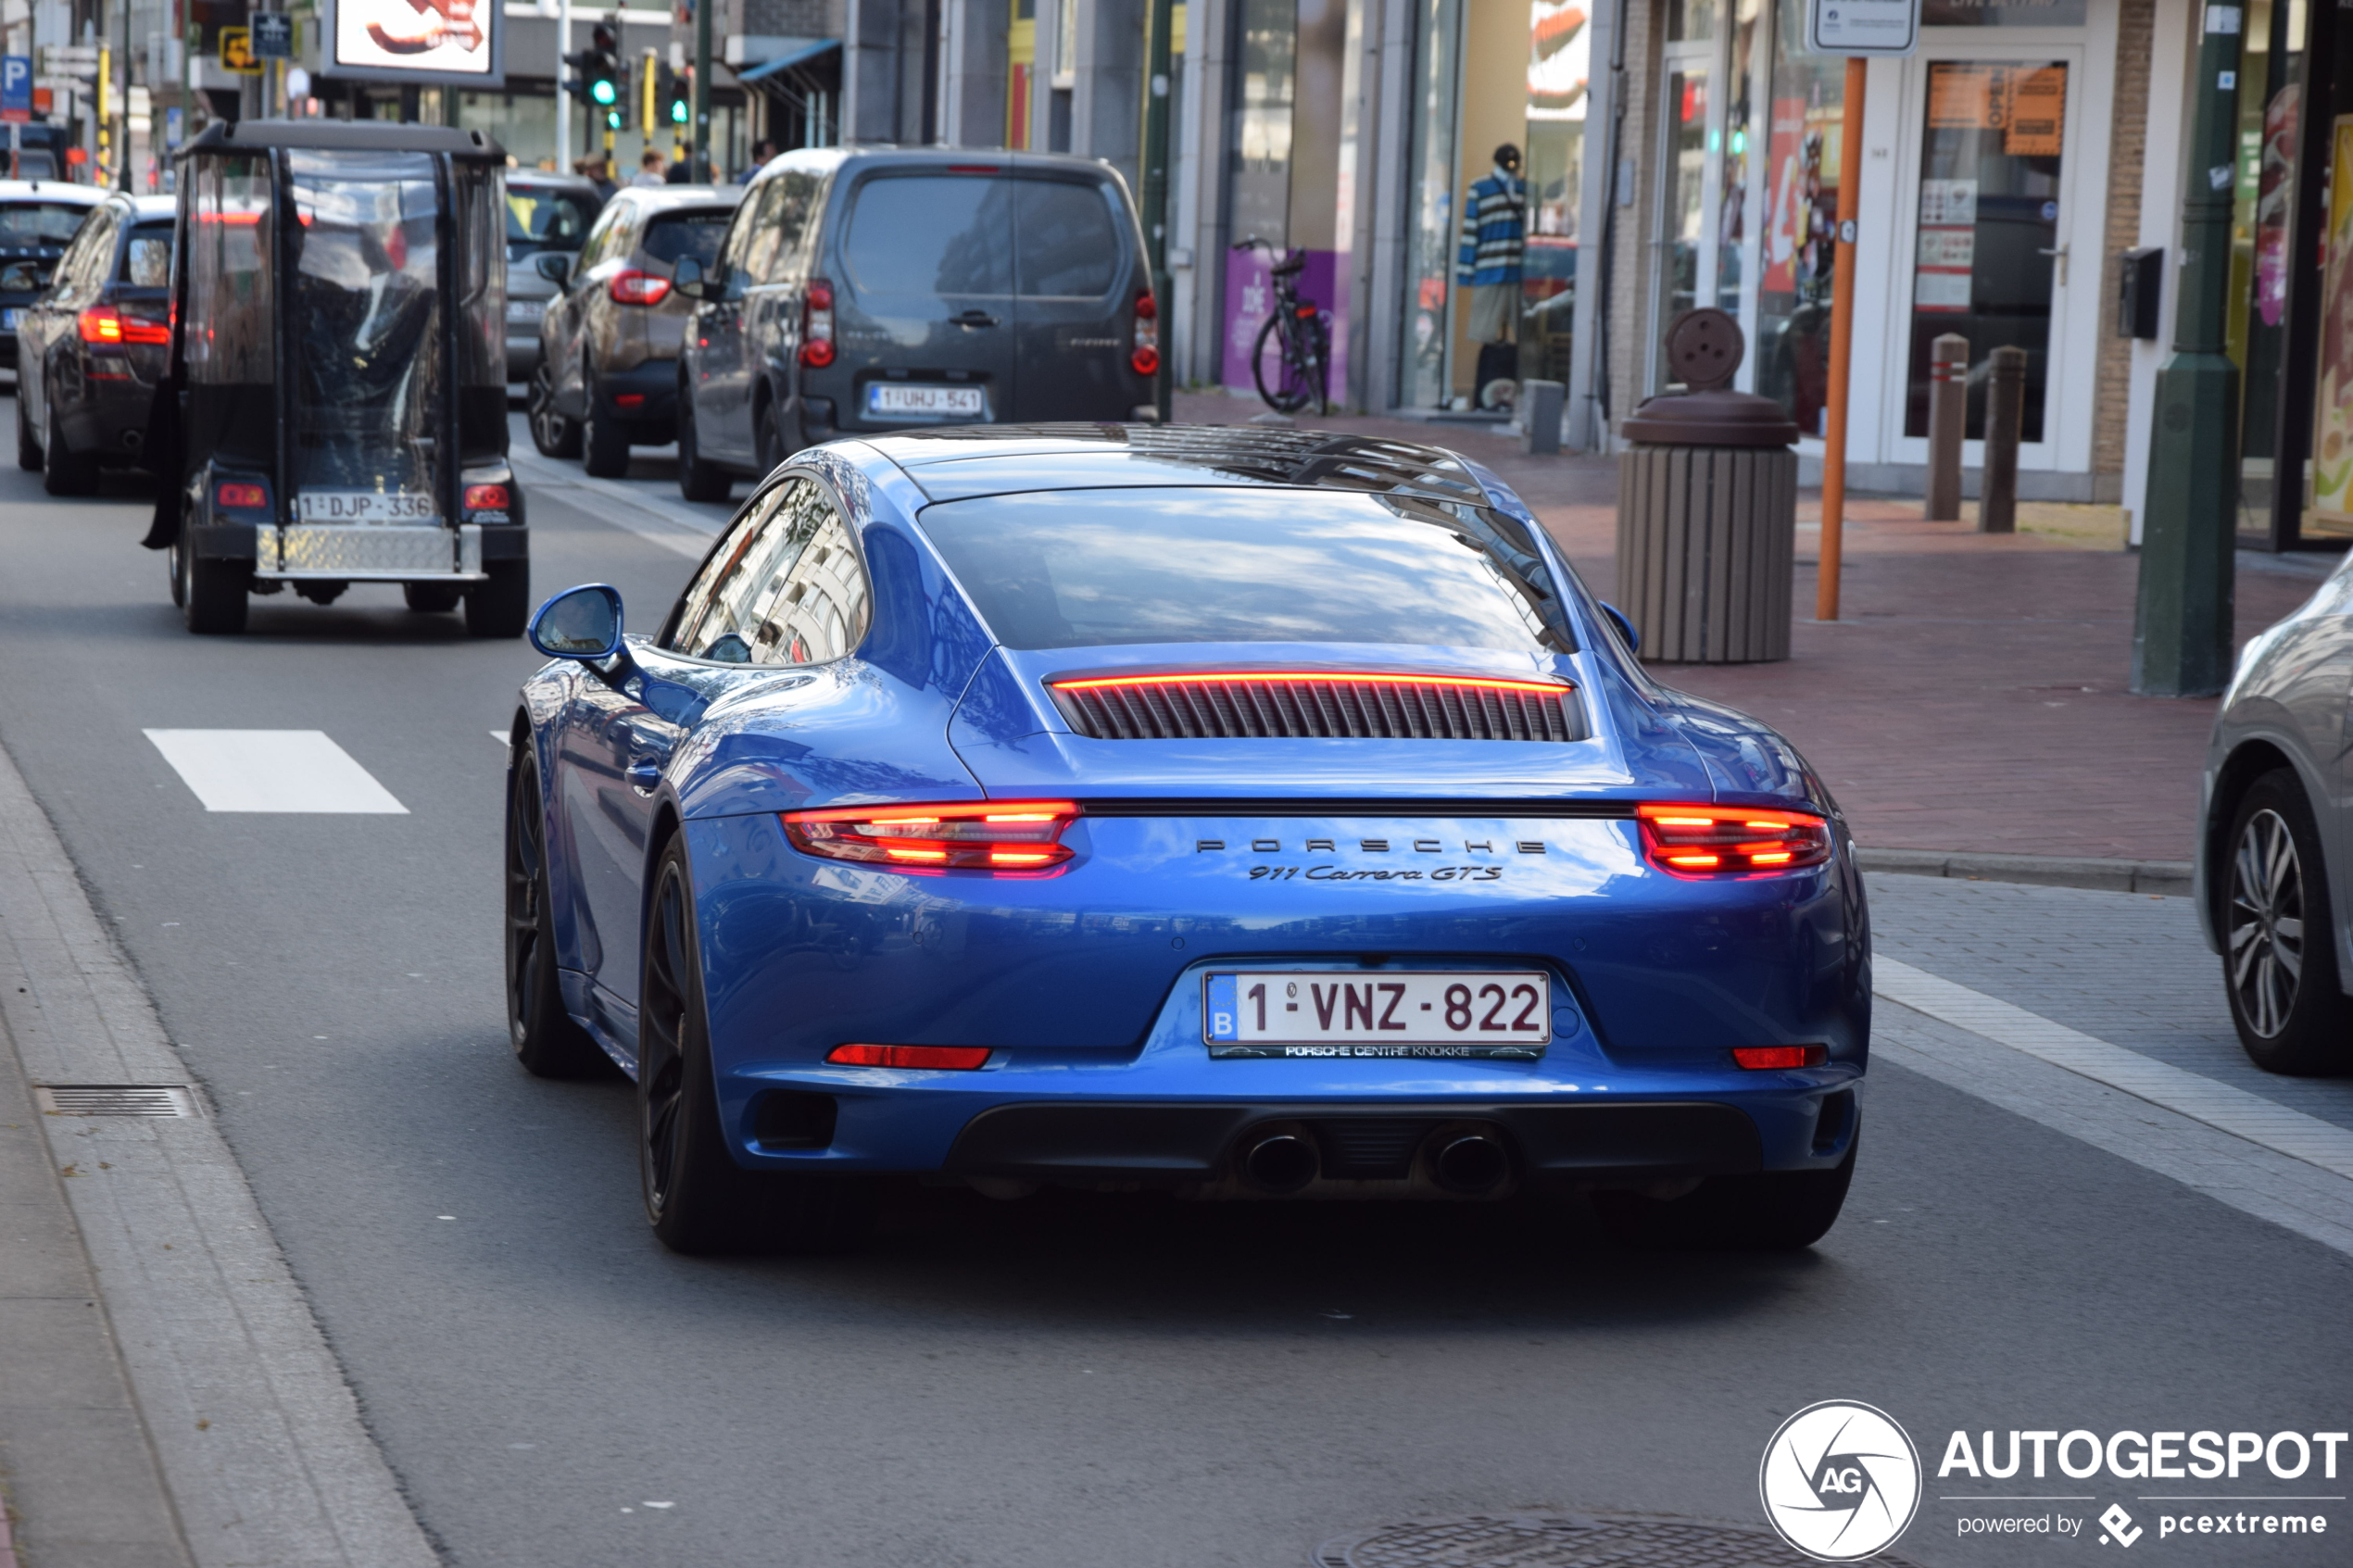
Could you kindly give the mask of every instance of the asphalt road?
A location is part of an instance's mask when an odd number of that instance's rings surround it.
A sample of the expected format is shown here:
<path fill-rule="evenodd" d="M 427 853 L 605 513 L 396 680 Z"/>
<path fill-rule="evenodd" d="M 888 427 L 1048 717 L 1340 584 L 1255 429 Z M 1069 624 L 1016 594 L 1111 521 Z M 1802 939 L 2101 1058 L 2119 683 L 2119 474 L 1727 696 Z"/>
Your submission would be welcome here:
<path fill-rule="evenodd" d="M 1952 1429 L 2345 1430 L 2353 1398 L 2343 1329 L 2353 1261 L 1978 1098 L 1889 1065 L 1873 1070 L 1861 1163 L 1844 1221 L 1811 1255 L 1777 1259 L 1619 1256 L 1582 1223 L 1507 1207 L 1360 1210 L 919 1192 L 896 1203 L 872 1251 L 821 1261 L 682 1261 L 660 1250 L 637 1212 L 626 1085 L 541 1084 L 513 1066 L 503 1043 L 499 971 L 501 731 L 534 657 L 522 644 L 469 641 L 456 617 L 409 614 L 392 589 L 360 587 L 333 608 L 260 599 L 244 638 L 192 638 L 179 626 L 136 487 L 60 502 L 12 470 L 0 479 L 0 730 L 198 1077 L 422 1521 L 455 1563 L 499 1568 L 786 1563 L 917 1568 L 1295 1568 L 1320 1539 L 1413 1516 L 1570 1508 L 1757 1523 L 1757 1459 L 1786 1413 L 1829 1397 L 1869 1400 L 1903 1420 L 1932 1467 Z M 404 816 L 209 814 L 141 732 L 147 728 L 323 729 L 409 809 Z M 685 555 L 593 516 L 595 489 L 534 491 L 535 576 L 543 592 L 590 579 L 619 585 L 639 626 L 656 622 L 691 568 Z M 1934 1476 L 1903 1553 L 1929 1564 L 2044 1563 L 2095 1542 L 1959 1538 Z M 2342 1541 L 2258 1537 L 2199 1549 L 2148 1536 L 2140 1551 L 2202 1562 L 2341 1562 Z M 2353 1486 L 2251 1477 L 2241 1492 L 2345 1493 Z M 1906 958 L 1933 970 L 1941 938 L 1920 919 Z M 2135 1483 L 2021 1488 L 2130 1497 Z M 1981 956 L 1966 983 L 1994 988 L 1999 965 Z"/>

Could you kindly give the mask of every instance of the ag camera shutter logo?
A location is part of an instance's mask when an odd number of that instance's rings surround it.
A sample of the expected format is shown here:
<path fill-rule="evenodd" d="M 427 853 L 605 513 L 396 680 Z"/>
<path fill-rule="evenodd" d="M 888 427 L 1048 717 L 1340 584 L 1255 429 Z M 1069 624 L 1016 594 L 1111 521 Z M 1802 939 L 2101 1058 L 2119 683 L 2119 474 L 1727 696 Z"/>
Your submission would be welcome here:
<path fill-rule="evenodd" d="M 1760 1498 L 1769 1524 L 1793 1549 L 1818 1561 L 1842 1562 L 1870 1557 L 1899 1538 L 1915 1517 L 1922 1491 L 1922 1467 L 1915 1447 L 1899 1424 L 1875 1407 L 1851 1401 L 1827 1400 L 1806 1407 L 1787 1419 L 1768 1441 L 1759 1471 Z"/>

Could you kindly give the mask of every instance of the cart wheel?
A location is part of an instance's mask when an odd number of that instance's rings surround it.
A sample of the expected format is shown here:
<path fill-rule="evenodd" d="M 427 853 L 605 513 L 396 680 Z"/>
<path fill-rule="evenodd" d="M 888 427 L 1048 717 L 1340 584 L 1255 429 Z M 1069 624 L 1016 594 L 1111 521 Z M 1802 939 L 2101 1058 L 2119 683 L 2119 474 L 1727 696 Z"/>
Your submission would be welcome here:
<path fill-rule="evenodd" d="M 173 553 L 180 567 L 180 592 L 175 596 L 182 609 L 187 630 L 196 634 L 237 634 L 246 630 L 250 562 L 203 558 L 195 554 L 184 535 Z"/>
<path fill-rule="evenodd" d="M 465 596 L 466 629 L 470 635 L 481 638 L 514 638 L 523 634 L 531 613 L 529 561 L 513 558 L 483 563 L 488 580 L 475 585 Z"/>
<path fill-rule="evenodd" d="M 589 381 L 584 400 L 587 416 L 583 424 L 584 467 L 590 477 L 619 478 L 626 476 L 631 459 L 627 425 L 599 406 L 601 400 L 594 383 Z"/>
<path fill-rule="evenodd" d="M 186 588 L 182 558 L 186 548 L 184 528 L 180 537 L 176 538 L 166 553 L 166 563 L 170 594 L 174 606 L 184 609 L 186 599 Z"/>
<path fill-rule="evenodd" d="M 53 495 L 83 495 L 95 493 L 99 486 L 99 467 L 95 455 L 74 454 L 55 424 L 55 411 L 52 408 L 43 445 L 44 489 Z"/>
<path fill-rule="evenodd" d="M 25 410 L 24 378 L 20 371 L 19 383 L 15 400 L 16 408 L 17 458 L 21 470 L 39 473 L 44 469 L 44 455 L 42 447 L 32 431 Z"/>
<path fill-rule="evenodd" d="M 690 388 L 681 380 L 677 420 L 677 480 L 683 498 L 693 501 L 725 501 L 731 497 L 732 478 L 723 470 L 700 457 Z"/>
<path fill-rule="evenodd" d="M 530 382 L 526 416 L 535 449 L 543 456 L 554 458 L 572 458 L 581 455 L 581 429 L 578 422 L 562 414 L 556 407 L 550 363 L 544 355 Z"/>
<path fill-rule="evenodd" d="M 403 583 L 404 599 L 410 611 L 428 613 L 447 612 L 457 608 L 461 596 L 459 588 L 453 584 L 419 582 Z"/>

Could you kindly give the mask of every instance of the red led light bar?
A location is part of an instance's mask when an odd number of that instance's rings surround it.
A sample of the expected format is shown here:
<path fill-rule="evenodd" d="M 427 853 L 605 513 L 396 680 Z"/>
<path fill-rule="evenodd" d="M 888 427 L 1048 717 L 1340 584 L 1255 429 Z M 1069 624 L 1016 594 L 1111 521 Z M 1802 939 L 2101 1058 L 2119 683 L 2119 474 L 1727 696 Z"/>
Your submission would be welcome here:
<path fill-rule="evenodd" d="M 993 1054 L 990 1047 L 914 1046 L 849 1043 L 837 1046 L 825 1057 L 828 1063 L 894 1068 L 968 1071 L 982 1068 Z"/>
<path fill-rule="evenodd" d="M 1656 866 L 1677 875 L 1758 874 L 1802 869 L 1827 861 L 1832 846 L 1827 820 L 1813 813 L 1737 807 L 1646 802 L 1637 806 L 1645 856 Z"/>
<path fill-rule="evenodd" d="M 899 804 L 786 812 L 780 816 L 788 841 L 799 851 L 822 858 L 882 865 L 908 871 L 967 870 L 1006 874 L 1050 872 L 1070 859 L 1074 851 L 1059 841 L 1063 831 L 1083 813 L 1076 803 L 1065 801 L 966 801 L 939 804 Z"/>
<path fill-rule="evenodd" d="M 1731 1053 L 1740 1068 L 1755 1071 L 1797 1069 L 1822 1066 L 1828 1060 L 1827 1045 L 1818 1044 L 1795 1046 L 1734 1047 Z"/>
<path fill-rule="evenodd" d="M 1075 691 L 1098 688 L 1239 683 L 1312 683 L 1341 684 L 1444 685 L 1539 693 L 1558 697 L 1572 689 L 1564 684 L 1468 676 L 1279 671 L 1244 671 L 1240 672 L 1191 672 L 1060 680 L 1050 683 L 1055 689 Z"/>

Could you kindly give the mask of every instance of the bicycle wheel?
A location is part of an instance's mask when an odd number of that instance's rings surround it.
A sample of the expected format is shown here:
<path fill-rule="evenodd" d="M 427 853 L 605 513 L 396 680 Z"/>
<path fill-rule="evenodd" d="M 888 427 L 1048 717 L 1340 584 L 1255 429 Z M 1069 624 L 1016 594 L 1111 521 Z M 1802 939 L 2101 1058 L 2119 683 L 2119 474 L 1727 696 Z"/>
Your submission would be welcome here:
<path fill-rule="evenodd" d="M 1283 328 L 1284 319 L 1276 315 L 1264 322 L 1257 338 L 1252 359 L 1253 375 L 1262 398 L 1275 412 L 1295 414 L 1315 399 L 1314 383 L 1304 375 Z"/>
<path fill-rule="evenodd" d="M 1300 318 L 1294 342 L 1302 366 L 1302 379 L 1312 396 L 1317 417 L 1329 413 L 1328 384 L 1330 360 L 1328 326 L 1319 312 Z"/>

